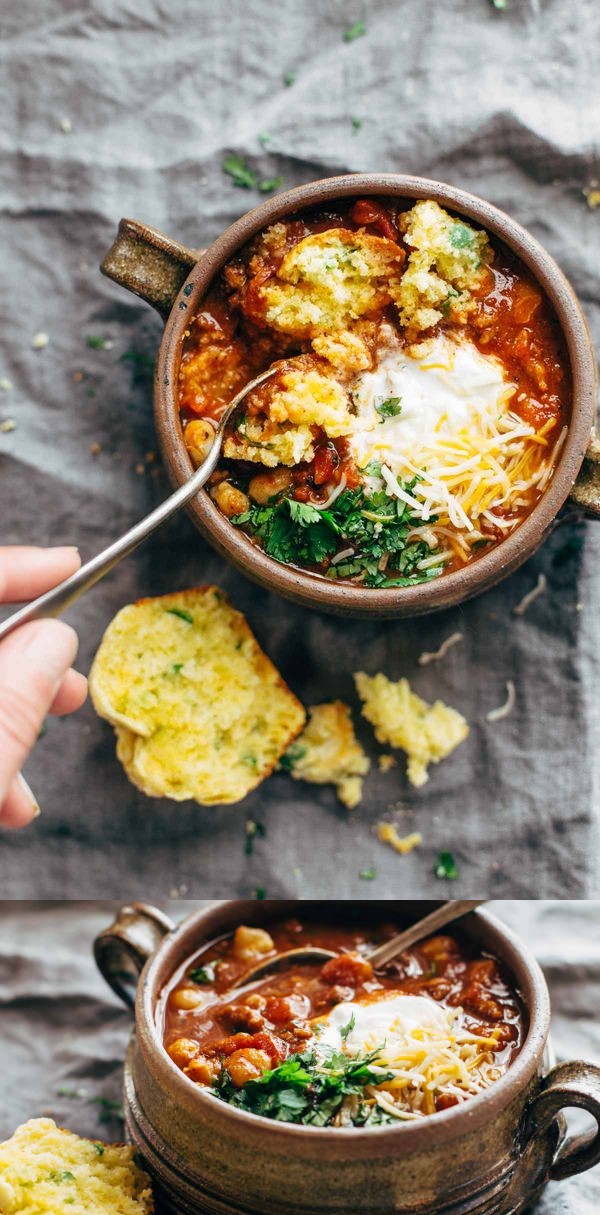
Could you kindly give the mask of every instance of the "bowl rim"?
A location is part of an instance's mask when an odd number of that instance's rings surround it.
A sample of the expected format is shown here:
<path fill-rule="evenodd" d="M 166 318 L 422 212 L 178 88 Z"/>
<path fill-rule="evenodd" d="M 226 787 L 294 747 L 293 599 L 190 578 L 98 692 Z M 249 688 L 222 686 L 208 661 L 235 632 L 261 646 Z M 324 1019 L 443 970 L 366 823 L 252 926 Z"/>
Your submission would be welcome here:
<path fill-rule="evenodd" d="M 396 1126 L 338 1128 L 305 1126 L 291 1123 L 280 1123 L 232 1106 L 190 1082 L 169 1057 L 163 1045 L 158 1015 L 160 1001 L 181 963 L 172 967 L 166 978 L 162 972 L 170 953 L 185 944 L 188 958 L 202 945 L 203 927 L 209 930 L 213 915 L 223 913 L 229 930 L 254 912 L 254 922 L 263 924 L 286 916 L 297 903 L 289 900 L 250 901 L 237 899 L 209 905 L 187 917 L 168 934 L 144 967 L 136 996 L 136 1029 L 142 1053 L 163 1088 L 178 1089 L 175 1100 L 189 1112 L 209 1122 L 215 1119 L 228 1126 L 233 1135 L 238 1127 L 280 1139 L 293 1133 L 296 1141 L 311 1142 L 316 1135 L 321 1147 L 351 1142 L 354 1150 L 367 1141 L 384 1145 L 391 1135 L 395 1145 L 400 1141 L 394 1137 L 402 1134 L 402 1147 L 409 1151 L 455 1139 L 467 1132 L 474 1119 L 490 1120 L 523 1092 L 540 1067 L 550 1028 L 550 998 L 545 978 L 537 960 L 513 930 L 486 909 L 479 908 L 467 918 L 482 926 L 500 947 L 500 957 L 509 954 L 522 971 L 521 980 L 514 974 L 528 1017 L 527 1032 L 519 1054 L 500 1079 L 489 1088 L 457 1106 L 420 1121 L 400 1123 Z M 327 902 L 312 900 L 304 909 L 327 908 Z M 380 903 L 368 901 L 371 916 Z M 385 900 L 387 905 L 393 914 L 394 901 Z M 190 949 L 187 937 L 198 938 Z"/>
<path fill-rule="evenodd" d="M 548 297 L 556 314 L 569 358 L 572 381 L 572 401 L 568 432 L 556 468 L 539 502 L 515 530 L 491 550 L 463 568 L 410 588 L 366 588 L 350 583 L 346 584 L 279 562 L 269 556 L 243 532 L 233 526 L 203 489 L 187 509 L 193 520 L 220 553 L 250 577 L 292 599 L 311 602 L 313 606 L 349 614 L 355 611 L 373 615 L 389 613 L 415 614 L 461 602 L 494 584 L 517 567 L 535 550 L 566 499 L 583 462 L 595 417 L 596 364 L 586 318 L 574 291 L 559 266 L 539 242 L 509 215 L 480 197 L 446 183 L 411 175 L 358 173 L 317 180 L 276 195 L 242 215 L 210 245 L 188 275 L 168 317 L 159 350 L 155 378 L 154 413 L 160 448 L 171 481 L 176 487 L 188 480 L 194 468 L 184 444 L 177 406 L 177 386 L 180 357 L 189 316 L 196 311 L 213 279 L 233 253 L 264 227 L 296 211 L 342 198 L 365 195 L 419 200 L 430 197 L 464 217 L 472 219 L 498 238 L 523 261 Z"/>

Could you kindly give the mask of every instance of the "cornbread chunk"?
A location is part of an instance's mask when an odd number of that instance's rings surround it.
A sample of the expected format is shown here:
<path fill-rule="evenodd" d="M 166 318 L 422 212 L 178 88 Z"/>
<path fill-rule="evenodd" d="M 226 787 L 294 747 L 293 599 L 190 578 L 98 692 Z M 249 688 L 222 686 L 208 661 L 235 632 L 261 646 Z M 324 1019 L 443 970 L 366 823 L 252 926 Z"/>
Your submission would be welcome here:
<path fill-rule="evenodd" d="M 332 439 L 349 433 L 353 427 L 348 394 L 321 359 L 305 355 L 283 363 L 279 372 L 260 386 L 247 398 L 246 413 L 226 437 L 224 445 L 224 456 L 261 463 L 269 467 L 280 465 L 292 466 L 314 457 L 315 427 Z"/>
<path fill-rule="evenodd" d="M 131 782 L 150 796 L 165 796 L 178 801 L 192 799 L 205 805 L 238 803 L 267 776 L 306 722 L 306 712 L 258 644 L 242 614 L 235 610 L 221 591 L 213 586 L 143 600 L 123 608 L 108 626 L 90 673 L 90 691 L 96 711 L 116 727 L 118 756 Z"/>
<path fill-rule="evenodd" d="M 430 705 L 412 692 L 408 680 L 404 678 L 394 683 L 381 673 L 371 676 L 359 671 L 354 677 L 358 694 L 363 703 L 363 715 L 374 727 L 377 741 L 405 750 L 408 758 L 407 769 L 408 780 L 416 787 L 422 786 L 428 779 L 428 765 L 438 763 L 449 754 L 468 736 L 469 726 L 461 714 L 439 700 Z"/>
<path fill-rule="evenodd" d="M 281 764 L 296 779 L 318 784 L 334 784 L 340 801 L 349 809 L 353 809 L 361 801 L 363 780 L 370 768 L 370 760 L 355 736 L 350 707 L 339 700 L 310 707 L 308 724 L 283 758 Z"/>
<path fill-rule="evenodd" d="M 480 286 L 485 265 L 491 260 L 492 252 L 487 234 L 450 215 L 433 200 L 424 200 L 419 202 L 400 219 L 405 242 L 412 250 L 398 288 L 392 287 L 393 298 L 398 306 L 401 324 L 411 333 L 431 328 L 445 316 L 459 322 L 464 320 L 473 306 L 471 294 Z"/>
<path fill-rule="evenodd" d="M 312 347 L 316 354 L 327 360 L 333 367 L 344 372 L 355 372 L 371 368 L 373 364 L 373 359 L 368 346 L 360 335 L 349 330 L 343 330 L 338 332 L 317 336 L 312 341 Z"/>
<path fill-rule="evenodd" d="M 326 332 L 343 330 L 352 321 L 376 312 L 389 303 L 394 293 L 391 286 L 399 287 L 399 274 L 405 258 L 404 251 L 394 242 L 384 238 L 370 235 L 360 229 L 355 232 L 342 228 L 333 228 L 309 235 L 293 246 L 285 255 L 274 278 L 268 280 L 259 290 L 258 298 L 264 309 L 264 320 L 266 324 L 297 339 L 317 337 Z"/>
<path fill-rule="evenodd" d="M 88 1141 L 57 1127 L 53 1120 L 45 1118 L 31 1120 L 18 1128 L 12 1138 L 0 1145 L 0 1210 L 3 1215 L 150 1215 L 154 1210 L 150 1179 L 135 1163 L 131 1147 Z"/>
<path fill-rule="evenodd" d="M 401 855 L 407 855 L 422 844 L 422 840 L 421 833 L 413 832 L 405 836 L 400 836 L 397 828 L 393 823 L 381 821 L 376 824 L 375 829 L 378 838 L 380 842 L 388 845 L 395 851 Z"/>

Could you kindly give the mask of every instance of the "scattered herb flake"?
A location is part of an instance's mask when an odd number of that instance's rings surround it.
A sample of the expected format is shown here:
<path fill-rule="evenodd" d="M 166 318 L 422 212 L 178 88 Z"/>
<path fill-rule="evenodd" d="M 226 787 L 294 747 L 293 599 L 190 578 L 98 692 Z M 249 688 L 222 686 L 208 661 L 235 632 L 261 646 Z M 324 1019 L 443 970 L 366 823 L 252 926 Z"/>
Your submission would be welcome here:
<path fill-rule="evenodd" d="M 401 397 L 391 397 L 382 401 L 374 407 L 382 420 L 391 417 L 400 415 L 402 411 Z"/>
<path fill-rule="evenodd" d="M 210 983 L 214 982 L 216 975 L 215 964 L 208 962 L 194 968 L 187 973 L 192 982 L 199 984 Z"/>
<path fill-rule="evenodd" d="M 101 1096 L 91 1097 L 91 1103 L 99 1105 L 101 1108 L 98 1117 L 99 1122 L 103 1124 L 109 1123 L 114 1121 L 123 1120 L 124 1116 L 124 1111 L 121 1102 L 113 1099 Z"/>
<path fill-rule="evenodd" d="M 352 128 L 354 133 L 358 132 L 362 126 L 362 120 L 358 117 L 352 117 L 351 121 L 352 123 Z"/>
<path fill-rule="evenodd" d="M 283 78 L 283 82 L 286 87 L 290 87 L 295 81 L 296 77 L 296 73 L 291 71 L 284 74 Z"/>
<path fill-rule="evenodd" d="M 503 11 L 507 9 L 507 0 L 491 0 L 492 5 L 495 9 L 499 11 Z"/>
<path fill-rule="evenodd" d="M 190 624 L 194 624 L 194 619 L 191 613 L 186 610 L 175 607 L 176 608 L 165 609 L 167 614 L 171 614 Z"/>
<path fill-rule="evenodd" d="M 266 897 L 266 890 L 264 886 L 260 885 L 255 888 L 254 892 L 256 900 L 264 900 Z"/>
<path fill-rule="evenodd" d="M 89 348 L 102 350 L 107 349 L 111 349 L 114 345 L 113 341 L 102 336 L 92 335 L 88 335 L 86 338 L 86 343 Z"/>
<path fill-rule="evenodd" d="M 356 1020 L 355 1015 L 356 1014 L 352 1013 L 349 1022 L 345 1026 L 340 1029 L 340 1035 L 343 1041 L 346 1042 L 350 1034 L 354 1029 L 356 1025 Z"/>
<path fill-rule="evenodd" d="M 459 875 L 454 856 L 450 851 L 441 851 L 438 856 L 434 871 L 436 878 L 440 879 L 453 880 L 457 879 Z"/>
<path fill-rule="evenodd" d="M 277 177 L 260 181 L 258 189 L 262 193 L 267 193 L 275 191 L 279 189 L 283 183 L 283 176 L 277 176 Z"/>
<path fill-rule="evenodd" d="M 343 40 L 348 43 L 349 43 L 366 34 L 366 26 L 364 20 L 358 20 L 343 33 Z"/>
<path fill-rule="evenodd" d="M 225 159 L 222 165 L 223 171 L 231 177 L 235 186 L 248 189 L 256 189 L 258 182 L 258 177 L 257 173 L 249 168 L 242 157 L 236 154 L 230 154 Z"/>
<path fill-rule="evenodd" d="M 184 663 L 180 662 L 181 663 L 176 663 L 172 664 L 171 671 L 172 675 L 178 675 L 181 671 L 183 669 Z"/>
<path fill-rule="evenodd" d="M 249 856 L 253 855 L 254 849 L 254 843 L 256 838 L 264 838 L 266 834 L 266 829 L 264 823 L 248 819 L 245 825 L 245 854 Z"/>
<path fill-rule="evenodd" d="M 363 880 L 373 880 L 377 877 L 377 872 L 375 868 L 368 868 L 360 871 L 358 876 Z"/>
<path fill-rule="evenodd" d="M 272 137 L 269 133 L 263 133 L 258 136 L 260 144 L 264 147 L 271 141 Z"/>

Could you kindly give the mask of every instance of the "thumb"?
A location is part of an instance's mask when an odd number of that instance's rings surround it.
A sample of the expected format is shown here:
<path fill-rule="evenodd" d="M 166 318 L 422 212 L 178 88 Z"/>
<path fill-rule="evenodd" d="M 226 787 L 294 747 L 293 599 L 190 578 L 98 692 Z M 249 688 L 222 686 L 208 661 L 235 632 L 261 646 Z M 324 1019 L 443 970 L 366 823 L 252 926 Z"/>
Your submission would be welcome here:
<path fill-rule="evenodd" d="M 77 635 L 71 627 L 57 620 L 50 619 L 34 622 L 20 627 L 0 645 L 0 806 L 3 801 L 14 778 L 25 761 L 37 738 L 43 721 L 51 706 L 63 677 L 74 661 L 78 646 Z"/>

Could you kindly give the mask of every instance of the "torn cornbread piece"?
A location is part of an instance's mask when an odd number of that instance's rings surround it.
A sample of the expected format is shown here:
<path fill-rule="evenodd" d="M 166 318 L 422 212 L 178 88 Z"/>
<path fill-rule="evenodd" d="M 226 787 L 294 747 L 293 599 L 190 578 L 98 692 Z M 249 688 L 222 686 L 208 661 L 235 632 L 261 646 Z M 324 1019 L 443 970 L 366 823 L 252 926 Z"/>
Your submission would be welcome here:
<path fill-rule="evenodd" d="M 411 333 L 425 330 L 437 324 L 444 317 L 459 321 L 466 317 L 472 306 L 471 295 L 481 284 L 485 265 L 491 259 L 492 251 L 487 234 L 450 215 L 433 200 L 424 200 L 419 202 L 399 219 L 405 242 L 411 249 L 406 268 L 397 289 L 393 285 L 392 293 L 399 310 L 400 322 Z"/>
<path fill-rule="evenodd" d="M 238 803 L 268 775 L 306 722 L 305 711 L 259 646 L 242 614 L 235 610 L 218 587 L 206 587 L 141 601 L 123 608 L 108 627 L 93 664 L 89 686 L 96 711 L 117 728 L 117 752 L 131 781 L 149 796 L 165 796 L 178 800 L 194 799 L 201 804 Z"/>
<path fill-rule="evenodd" d="M 428 780 L 428 764 L 439 762 L 448 755 L 468 736 L 469 726 L 460 713 L 439 700 L 430 705 L 412 692 L 408 680 L 391 681 L 381 672 L 372 677 L 361 671 L 354 676 L 358 694 L 363 703 L 363 715 L 373 724 L 378 741 L 404 750 L 408 756 L 407 770 L 408 780 L 418 788 Z"/>
<path fill-rule="evenodd" d="M 18 1128 L 10 1140 L 0 1144 L 0 1211 L 5 1215 L 150 1215 L 154 1210 L 150 1179 L 135 1163 L 133 1149 L 127 1146 L 113 1145 L 82 1139 L 68 1131 L 61 1129 L 48 1117 L 31 1120 Z"/>
<path fill-rule="evenodd" d="M 370 769 L 370 760 L 355 736 L 350 707 L 339 700 L 310 707 L 308 724 L 280 761 L 280 766 L 289 771 L 294 778 L 317 784 L 334 784 L 340 801 L 349 809 L 353 809 L 361 801 L 363 778 Z"/>
<path fill-rule="evenodd" d="M 340 437 L 351 432 L 353 420 L 349 411 L 350 397 L 323 361 L 307 354 L 282 363 L 281 368 L 247 398 L 243 415 L 234 419 L 233 426 L 226 436 L 223 449 L 225 457 L 262 463 L 270 467 L 281 465 L 291 466 L 313 458 L 315 453 L 314 440 L 318 428 L 329 438 Z"/>
<path fill-rule="evenodd" d="M 316 337 L 325 332 L 346 329 L 349 323 L 385 307 L 395 295 L 406 254 L 399 245 L 388 239 L 367 234 L 364 230 L 352 231 L 345 228 L 332 228 L 307 236 L 292 247 L 285 255 L 275 275 L 257 290 L 259 305 L 263 310 L 265 324 L 299 339 Z"/>

